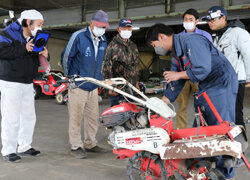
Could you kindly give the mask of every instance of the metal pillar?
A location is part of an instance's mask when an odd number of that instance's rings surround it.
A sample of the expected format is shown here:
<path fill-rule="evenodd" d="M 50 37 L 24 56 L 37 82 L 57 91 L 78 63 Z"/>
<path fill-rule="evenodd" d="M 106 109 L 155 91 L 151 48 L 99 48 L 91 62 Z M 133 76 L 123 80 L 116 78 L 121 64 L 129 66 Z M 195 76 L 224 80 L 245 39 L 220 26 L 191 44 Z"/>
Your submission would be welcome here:
<path fill-rule="evenodd" d="M 125 0 L 119 0 L 118 2 L 119 14 L 118 14 L 120 19 L 125 17 Z"/>
<path fill-rule="evenodd" d="M 173 12 L 175 3 L 175 0 L 165 0 L 165 13 L 168 14 L 172 12 Z"/>
<path fill-rule="evenodd" d="M 86 11 L 86 0 L 82 0 L 81 5 L 81 22 L 85 22 L 86 20 L 86 15 L 85 17 Z"/>
<path fill-rule="evenodd" d="M 221 0 L 221 3 L 222 7 L 228 7 L 232 5 L 232 0 Z"/>

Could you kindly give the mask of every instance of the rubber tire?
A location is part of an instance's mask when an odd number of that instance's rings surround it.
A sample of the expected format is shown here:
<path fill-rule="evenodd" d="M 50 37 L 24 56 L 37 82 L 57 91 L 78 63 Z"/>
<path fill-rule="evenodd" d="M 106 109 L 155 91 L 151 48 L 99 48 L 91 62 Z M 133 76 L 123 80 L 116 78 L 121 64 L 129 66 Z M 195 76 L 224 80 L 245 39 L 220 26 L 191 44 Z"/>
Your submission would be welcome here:
<path fill-rule="evenodd" d="M 131 170 L 132 170 L 131 165 L 133 166 L 133 162 L 137 159 L 143 158 L 141 159 L 147 158 L 151 158 L 152 161 L 153 159 L 152 163 L 157 164 L 158 164 L 159 168 L 161 169 L 161 173 L 162 177 L 161 180 L 167 180 L 167 173 L 165 168 L 160 158 L 156 155 L 149 152 L 142 151 L 137 153 L 131 158 L 130 157 L 127 165 L 127 176 L 129 180 L 134 180 L 133 175 L 132 177 Z"/>
<path fill-rule="evenodd" d="M 186 178 L 182 176 L 178 170 L 175 170 L 174 172 L 174 176 L 176 179 L 177 180 L 185 180 Z"/>
<path fill-rule="evenodd" d="M 41 90 L 40 86 L 35 85 L 34 88 L 34 97 L 35 99 L 39 99 L 39 98 L 41 94 Z"/>
<path fill-rule="evenodd" d="M 208 177 L 210 177 L 211 180 L 226 180 L 225 176 L 221 173 L 222 172 L 217 169 L 213 168 L 209 171 L 207 178 Z"/>
<path fill-rule="evenodd" d="M 60 93 L 56 95 L 56 102 L 61 105 L 65 104 L 64 98 L 64 94 Z"/>

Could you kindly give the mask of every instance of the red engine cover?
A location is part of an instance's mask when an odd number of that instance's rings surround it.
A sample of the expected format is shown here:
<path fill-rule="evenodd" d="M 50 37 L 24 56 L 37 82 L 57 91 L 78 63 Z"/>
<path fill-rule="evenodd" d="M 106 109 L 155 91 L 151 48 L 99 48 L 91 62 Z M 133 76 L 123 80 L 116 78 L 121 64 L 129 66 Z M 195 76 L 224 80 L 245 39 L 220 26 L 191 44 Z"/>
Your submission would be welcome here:
<path fill-rule="evenodd" d="M 168 132 L 169 136 L 170 134 L 173 129 L 173 122 L 165 119 L 161 116 L 155 115 L 151 115 L 150 118 L 150 126 L 159 127 L 164 129 Z"/>
<path fill-rule="evenodd" d="M 109 108 L 104 111 L 101 115 L 102 116 L 110 115 L 115 113 L 124 112 L 131 111 L 135 113 L 136 112 L 142 111 L 143 110 L 134 104 L 132 104 L 127 102 L 124 102 L 120 103 L 120 104 Z"/>

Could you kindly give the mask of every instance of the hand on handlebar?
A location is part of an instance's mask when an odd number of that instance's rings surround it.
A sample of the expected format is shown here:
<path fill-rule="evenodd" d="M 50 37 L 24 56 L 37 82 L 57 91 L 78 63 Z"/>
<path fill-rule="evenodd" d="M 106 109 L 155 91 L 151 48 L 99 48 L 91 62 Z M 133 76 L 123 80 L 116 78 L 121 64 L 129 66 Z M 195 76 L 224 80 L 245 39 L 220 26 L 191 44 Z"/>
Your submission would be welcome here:
<path fill-rule="evenodd" d="M 106 81 L 105 79 L 105 83 L 111 86 L 113 85 L 113 82 L 111 80 L 107 79 Z"/>
<path fill-rule="evenodd" d="M 113 91 L 114 90 L 110 90 L 109 89 L 108 94 L 112 96 L 116 96 L 119 94 Z M 115 84 L 110 80 L 108 79 L 104 81 L 106 82 L 105 83 L 111 86 Z"/>
<path fill-rule="evenodd" d="M 167 104 L 171 103 L 170 102 L 170 101 L 166 96 L 162 96 L 161 100 L 162 100 Z"/>

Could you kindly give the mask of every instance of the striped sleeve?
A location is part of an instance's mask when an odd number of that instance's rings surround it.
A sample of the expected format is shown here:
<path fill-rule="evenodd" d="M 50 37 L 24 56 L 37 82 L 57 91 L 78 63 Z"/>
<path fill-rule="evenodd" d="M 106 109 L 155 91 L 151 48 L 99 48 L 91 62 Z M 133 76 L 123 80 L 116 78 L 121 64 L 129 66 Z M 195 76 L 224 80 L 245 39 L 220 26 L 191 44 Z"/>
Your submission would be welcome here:
<path fill-rule="evenodd" d="M 62 58 L 61 60 L 65 76 L 68 76 L 70 70 L 70 66 L 72 62 L 76 56 L 76 55 L 78 52 L 77 46 L 78 42 L 78 38 L 77 38 L 80 33 L 86 31 L 86 27 L 85 29 L 80 30 L 74 33 L 73 34 L 71 37 L 64 50 L 62 53 Z"/>

